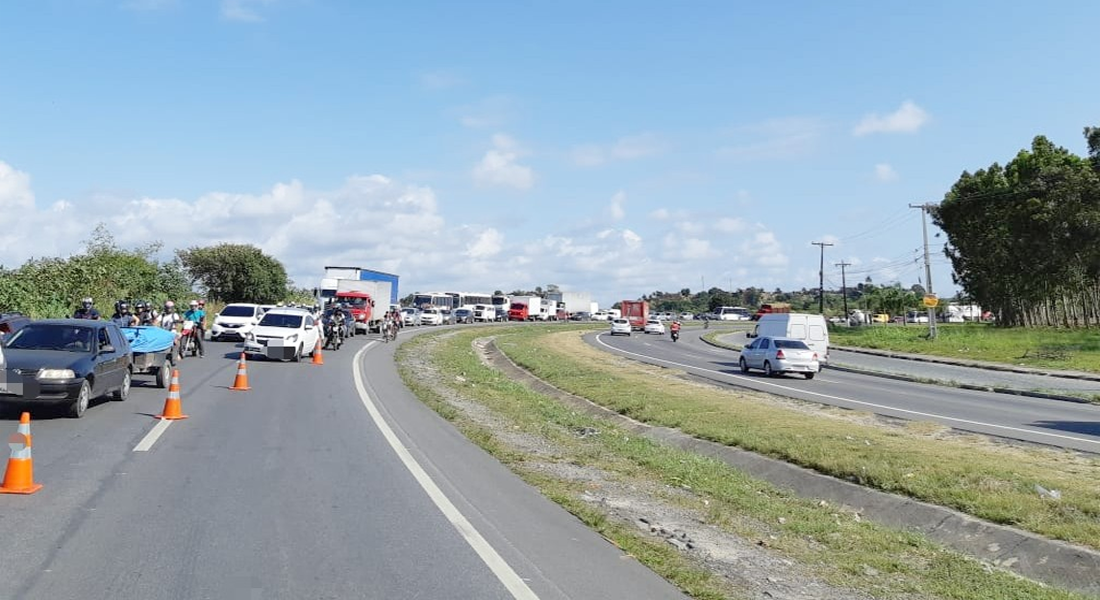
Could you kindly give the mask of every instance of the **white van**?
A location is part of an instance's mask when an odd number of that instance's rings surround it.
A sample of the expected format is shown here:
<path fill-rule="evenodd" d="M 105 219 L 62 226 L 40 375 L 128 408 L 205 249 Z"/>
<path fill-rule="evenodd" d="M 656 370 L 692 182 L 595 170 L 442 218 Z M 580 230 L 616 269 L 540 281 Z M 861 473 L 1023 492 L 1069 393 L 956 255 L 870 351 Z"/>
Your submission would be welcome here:
<path fill-rule="evenodd" d="M 782 337 L 801 340 L 816 352 L 822 365 L 828 363 L 829 335 L 825 319 L 822 315 L 798 313 L 769 313 L 761 316 L 753 331 L 745 333 L 747 337 L 754 338 L 759 336 Z"/>

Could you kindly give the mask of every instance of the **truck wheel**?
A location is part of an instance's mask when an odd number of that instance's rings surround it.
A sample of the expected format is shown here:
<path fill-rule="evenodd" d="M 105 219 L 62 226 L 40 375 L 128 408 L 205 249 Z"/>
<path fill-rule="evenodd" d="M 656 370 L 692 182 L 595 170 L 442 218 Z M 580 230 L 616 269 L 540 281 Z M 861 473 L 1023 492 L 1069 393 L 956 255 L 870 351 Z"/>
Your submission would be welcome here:
<path fill-rule="evenodd" d="M 155 374 L 155 382 L 158 388 L 162 389 L 167 388 L 170 378 L 170 374 L 171 362 L 166 359 L 164 363 L 157 370 Z"/>

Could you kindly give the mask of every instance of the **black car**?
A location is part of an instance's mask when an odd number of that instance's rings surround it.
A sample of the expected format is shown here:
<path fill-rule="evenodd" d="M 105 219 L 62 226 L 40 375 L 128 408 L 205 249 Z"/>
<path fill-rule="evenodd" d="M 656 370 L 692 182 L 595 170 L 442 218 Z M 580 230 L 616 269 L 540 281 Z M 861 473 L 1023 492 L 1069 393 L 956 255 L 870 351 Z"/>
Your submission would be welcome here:
<path fill-rule="evenodd" d="M 112 392 L 116 400 L 126 400 L 130 391 L 133 356 L 129 343 L 119 328 L 112 322 L 73 319 L 31 321 L 4 341 L 2 352 L 5 360 L 4 378 L 0 385 L 0 403 L 28 405 L 67 405 L 70 416 L 78 418 L 83 415 L 92 399 Z"/>
<path fill-rule="evenodd" d="M 0 313 L 0 341 L 1 341 L 20 329 L 27 324 L 31 322 L 30 318 L 18 312 L 9 312 L 7 313 Z"/>
<path fill-rule="evenodd" d="M 455 323 L 473 323 L 473 311 L 465 308 L 462 308 L 454 310 L 453 315 Z"/>

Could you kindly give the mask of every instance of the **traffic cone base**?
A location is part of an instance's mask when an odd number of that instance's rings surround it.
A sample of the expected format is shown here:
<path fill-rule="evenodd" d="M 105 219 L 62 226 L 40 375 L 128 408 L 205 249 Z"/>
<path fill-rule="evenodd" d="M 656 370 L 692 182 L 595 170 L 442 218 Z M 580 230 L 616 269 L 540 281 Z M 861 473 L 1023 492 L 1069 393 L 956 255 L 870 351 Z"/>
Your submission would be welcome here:
<path fill-rule="evenodd" d="M 251 389 L 248 383 L 246 364 L 246 354 L 242 351 L 238 364 L 238 370 L 233 384 L 229 389 L 232 391 L 247 391 Z"/>
<path fill-rule="evenodd" d="M 6 467 L 3 479 L 0 485 L 0 493 L 28 495 L 36 492 L 44 486 L 33 482 L 33 460 L 31 454 L 31 437 L 29 428 L 30 416 L 29 412 L 22 412 L 17 433 L 11 435 L 8 441 L 12 451 Z"/>
<path fill-rule="evenodd" d="M 315 349 L 312 354 L 312 359 L 311 364 L 316 365 L 323 365 L 322 346 L 321 341 L 319 337 L 316 344 Z"/>
<path fill-rule="evenodd" d="M 180 394 L 179 379 L 179 369 L 173 369 L 172 377 L 168 396 L 161 414 L 155 416 L 155 418 L 165 420 L 180 420 L 188 418 L 188 415 L 182 414 L 182 403 Z"/>

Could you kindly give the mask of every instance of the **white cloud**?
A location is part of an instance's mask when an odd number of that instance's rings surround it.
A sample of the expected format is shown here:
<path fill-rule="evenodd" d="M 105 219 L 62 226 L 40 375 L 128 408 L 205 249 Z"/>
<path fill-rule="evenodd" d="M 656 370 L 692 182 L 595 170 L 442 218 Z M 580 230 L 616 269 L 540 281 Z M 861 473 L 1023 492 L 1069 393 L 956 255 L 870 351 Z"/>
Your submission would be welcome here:
<path fill-rule="evenodd" d="M 612 196 L 608 210 L 613 221 L 620 221 L 624 219 L 626 215 L 625 209 L 626 195 L 623 191 L 618 191 Z"/>
<path fill-rule="evenodd" d="M 890 165 L 885 163 L 875 164 L 874 170 L 876 179 L 881 182 L 892 182 L 898 180 L 898 174 L 894 168 Z"/>
<path fill-rule="evenodd" d="M 788 117 L 767 120 L 759 123 L 738 127 L 731 130 L 732 143 L 717 149 L 716 154 L 721 158 L 739 160 L 783 160 L 803 157 L 814 152 L 826 127 L 824 122 L 816 118 Z"/>
<path fill-rule="evenodd" d="M 485 98 L 473 104 L 462 106 L 453 111 L 457 113 L 459 122 L 465 127 L 478 129 L 487 128 L 498 128 L 506 125 L 510 122 L 515 111 L 515 102 L 510 96 L 498 95 Z"/>
<path fill-rule="evenodd" d="M 522 151 L 516 142 L 506 134 L 495 134 L 492 139 L 493 146 L 473 169 L 474 180 L 480 185 L 489 186 L 501 186 L 512 187 L 523 190 L 530 189 L 534 183 L 534 173 L 530 167 L 518 164 L 517 160 L 521 157 Z"/>
<path fill-rule="evenodd" d="M 783 247 L 776 238 L 774 233 L 758 225 L 757 231 L 751 236 L 740 244 L 738 255 L 739 260 L 759 267 L 776 269 L 786 267 L 789 263 L 789 258 L 783 251 Z"/>
<path fill-rule="evenodd" d="M 489 258 L 495 256 L 500 253 L 503 247 L 504 237 L 500 232 L 493 228 L 488 228 L 480 233 L 472 242 L 467 245 L 467 255 L 473 258 Z"/>
<path fill-rule="evenodd" d="M 17 170 L 0 160 L 0 209 L 5 215 L 5 220 L 10 222 L 12 214 L 18 211 L 30 209 L 34 206 L 35 199 L 30 184 L 30 176 L 26 173 Z M 0 229 L 8 229 L 1 224 Z"/>
<path fill-rule="evenodd" d="M 612 161 L 634 160 L 660 154 L 665 151 L 665 143 L 657 136 L 651 132 L 623 137 L 608 145 L 588 144 L 575 147 L 571 153 L 572 160 L 577 166 L 586 167 L 599 166 Z"/>
<path fill-rule="evenodd" d="M 907 100 L 895 112 L 884 115 L 874 113 L 866 115 L 853 130 L 853 135 L 860 136 L 876 133 L 914 133 L 929 122 L 930 116 L 926 111 L 911 101 Z"/>
<path fill-rule="evenodd" d="M 714 224 L 714 229 L 721 233 L 730 234 L 743 232 L 748 229 L 748 224 L 740 218 L 721 217 Z"/>
<path fill-rule="evenodd" d="M 276 0 L 222 0 L 221 5 L 221 14 L 223 18 L 233 21 L 248 22 L 259 22 L 264 20 L 258 9 L 274 3 Z"/>
<path fill-rule="evenodd" d="M 460 86 L 466 83 L 465 79 L 454 73 L 446 71 L 433 71 L 420 74 L 419 79 L 420 84 L 424 89 L 433 90 L 441 90 L 448 89 Z"/>

